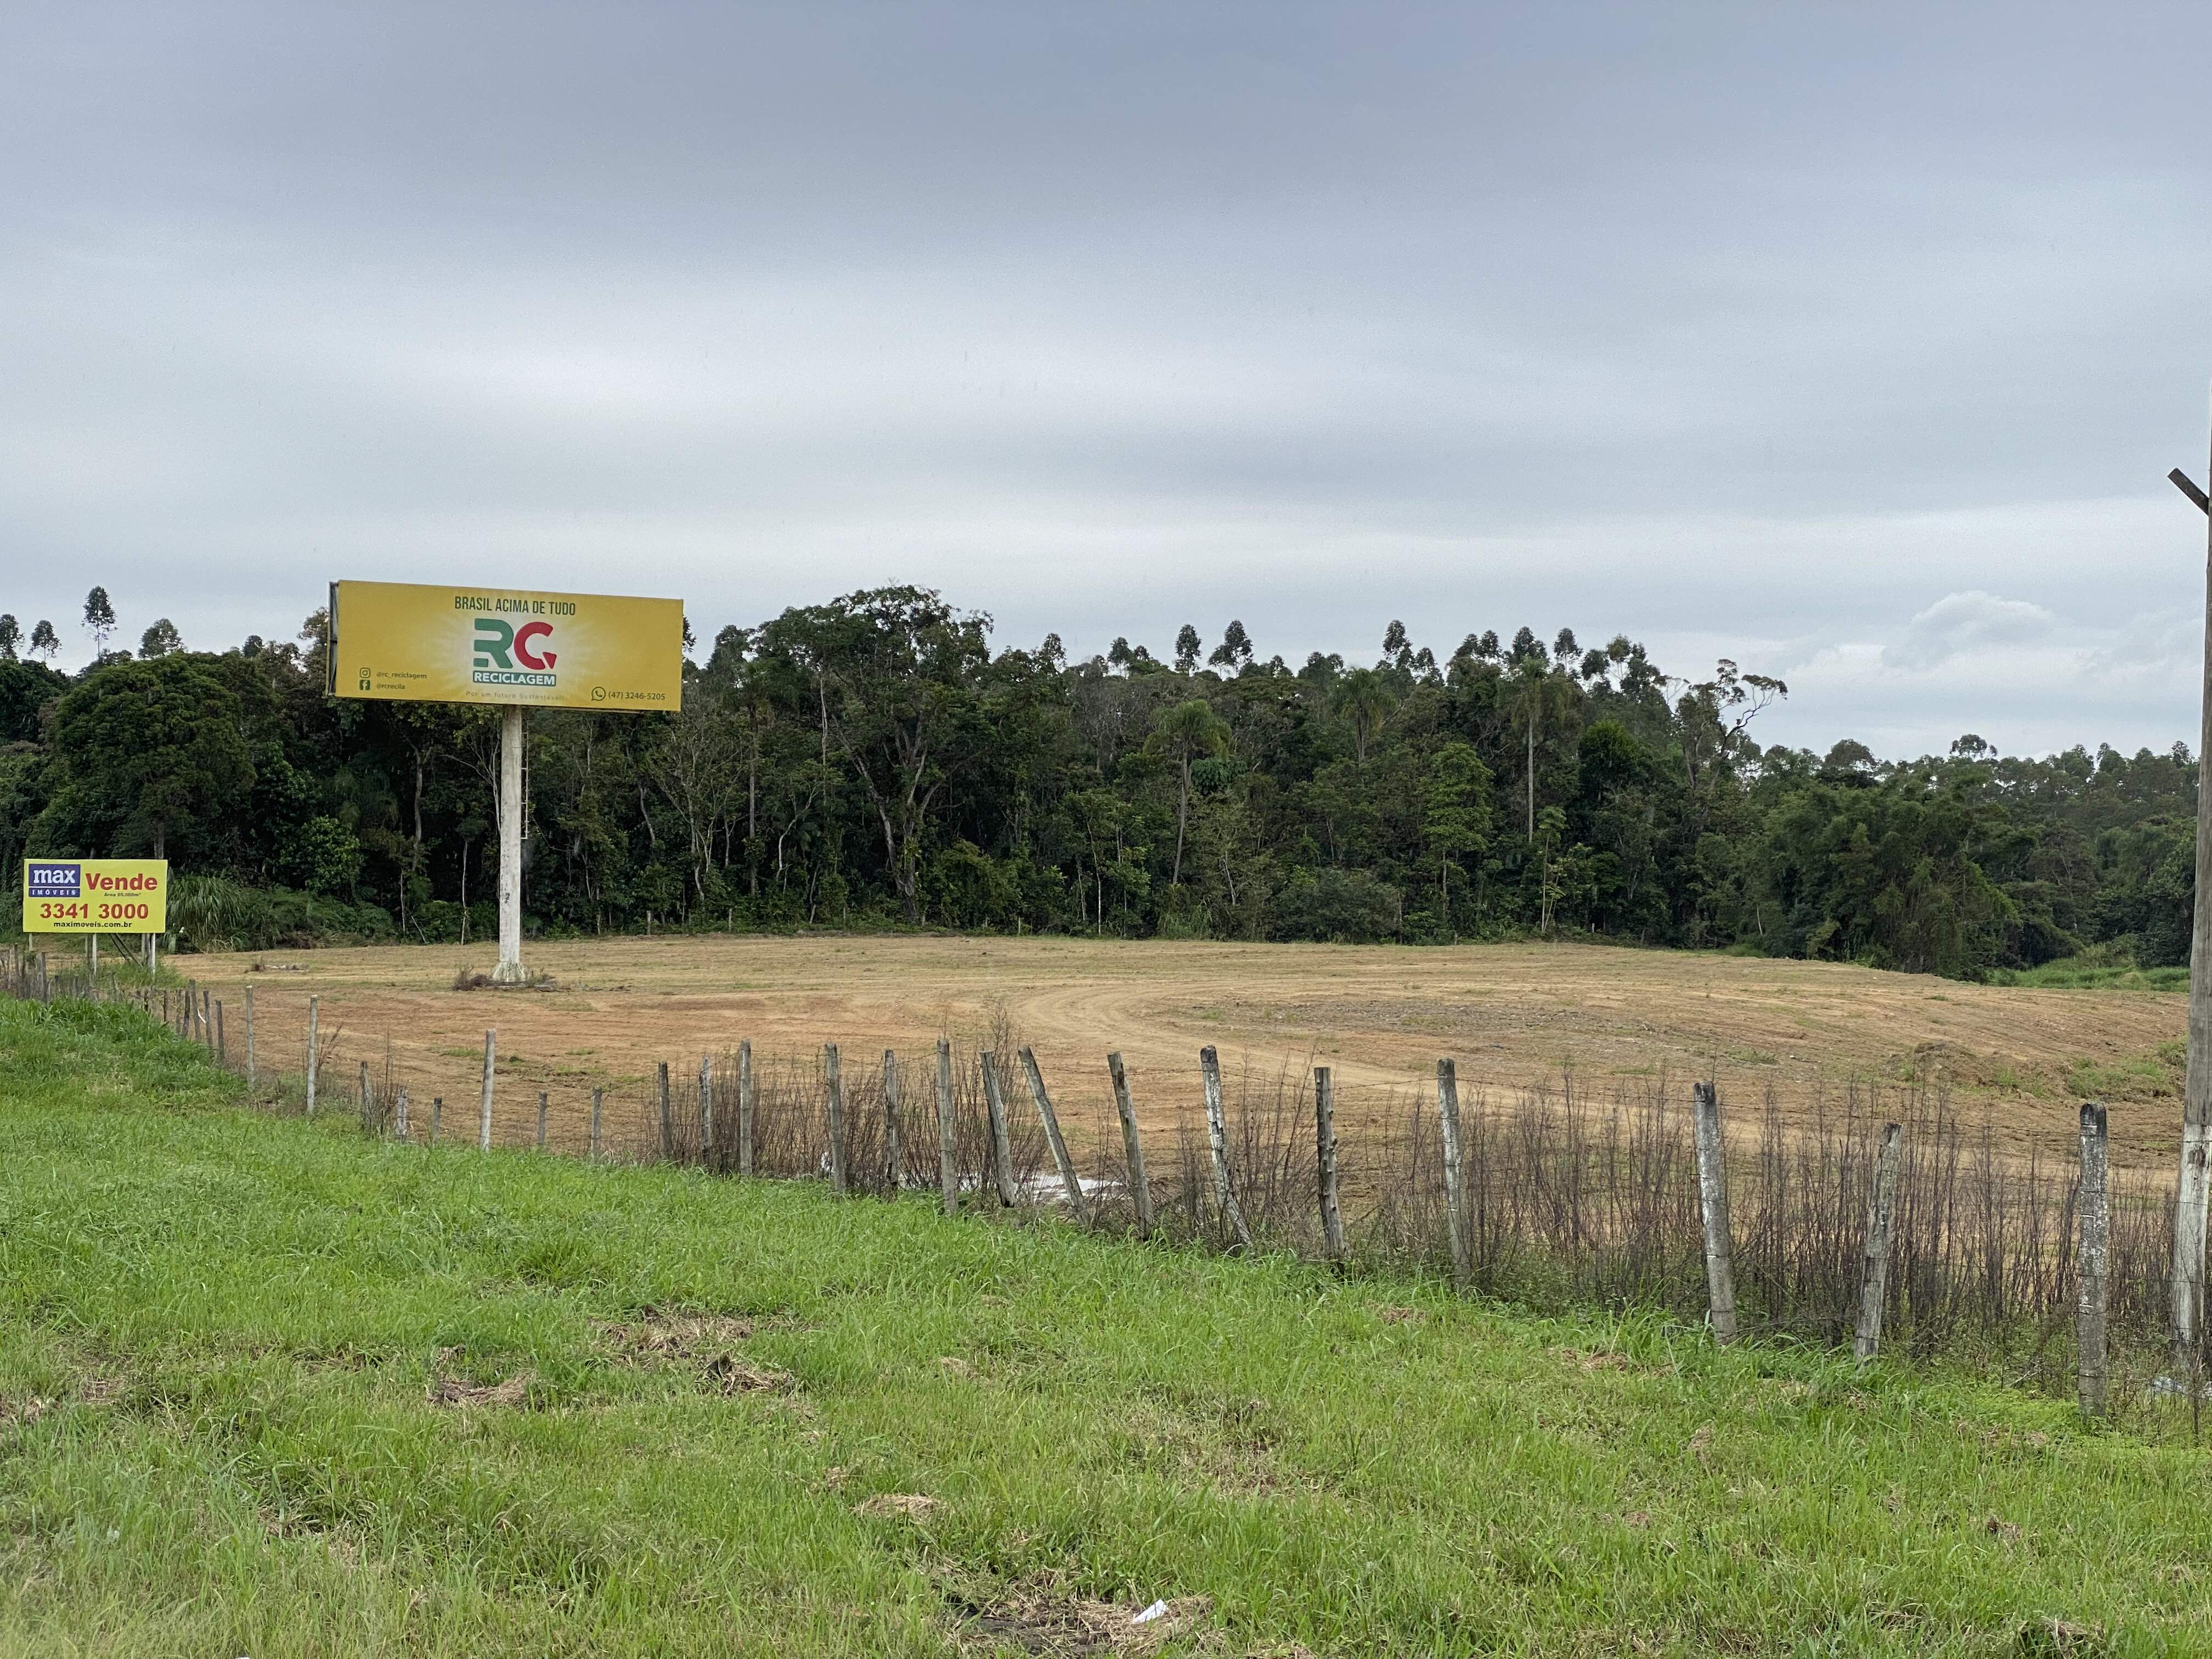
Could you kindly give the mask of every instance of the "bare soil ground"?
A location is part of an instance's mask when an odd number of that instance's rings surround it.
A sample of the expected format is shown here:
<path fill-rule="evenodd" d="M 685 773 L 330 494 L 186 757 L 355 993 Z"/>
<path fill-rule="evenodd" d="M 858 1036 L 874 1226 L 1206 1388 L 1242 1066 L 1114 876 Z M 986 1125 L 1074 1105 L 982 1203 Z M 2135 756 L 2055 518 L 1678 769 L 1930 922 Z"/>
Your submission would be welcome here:
<path fill-rule="evenodd" d="M 973 1045 L 1001 1018 L 1036 1054 L 1056 1092 L 1103 1102 L 1107 1050 L 1123 1053 L 1145 1116 L 1168 1119 L 1197 1096 L 1197 1049 L 1217 1044 L 1225 1069 L 1268 1079 L 1319 1063 L 1334 1067 L 1346 1125 L 1432 1079 L 1437 1057 L 1455 1057 L 1464 1092 L 1556 1083 L 1571 1067 L 1581 1089 L 1717 1076 L 1725 1098 L 1748 1109 L 1770 1091 L 1795 1115 L 1855 1080 L 1896 1085 L 1942 1079 L 1970 1112 L 1986 1112 L 2008 1146 L 2063 1152 L 2073 1144 L 2077 1101 L 2093 1094 L 2112 1103 L 2115 1150 L 2132 1161 L 2164 1161 L 2176 1140 L 2185 999 L 2171 993 L 1998 988 L 1832 964 L 1571 945 L 1417 948 L 818 935 L 636 938 L 533 945 L 525 955 L 557 988 L 526 992 L 451 989 L 458 973 L 491 965 L 488 949 L 405 946 L 187 957 L 177 965 L 227 1001 L 237 1043 L 243 987 L 255 986 L 263 1064 L 300 1067 L 307 995 L 320 997 L 325 1038 L 337 1033 L 340 1080 L 365 1059 L 471 1113 L 485 1029 L 498 1029 L 503 1131 L 535 1115 L 533 1090 L 552 1093 L 555 1139 L 581 1133 L 578 1103 L 595 1085 L 634 1093 L 664 1058 L 683 1076 L 701 1054 L 751 1039 L 757 1054 L 809 1052 L 832 1040 L 855 1060 L 894 1047 L 919 1061 L 940 1034 Z"/>

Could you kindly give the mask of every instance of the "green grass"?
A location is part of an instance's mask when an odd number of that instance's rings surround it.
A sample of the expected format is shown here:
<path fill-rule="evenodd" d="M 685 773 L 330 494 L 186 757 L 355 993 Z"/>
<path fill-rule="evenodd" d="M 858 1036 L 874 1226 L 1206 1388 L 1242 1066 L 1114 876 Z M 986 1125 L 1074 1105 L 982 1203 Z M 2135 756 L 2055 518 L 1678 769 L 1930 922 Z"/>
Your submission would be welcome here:
<path fill-rule="evenodd" d="M 2099 1100 L 2108 1096 L 2135 1097 L 2179 1097 L 2182 1092 L 2186 1073 L 2186 1039 L 2175 1039 L 2160 1044 L 2150 1052 L 2103 1063 L 2083 1059 L 2072 1061 L 2066 1067 L 2064 1080 L 2068 1093 Z"/>
<path fill-rule="evenodd" d="M 2186 965 L 2144 969 L 2124 963 L 2084 962 L 2079 958 L 2066 958 L 2025 969 L 1995 969 L 1988 975 L 1992 984 L 2038 988 L 2143 990 L 2186 992 L 2190 972 Z"/>
<path fill-rule="evenodd" d="M 1031 1627 L 1058 1602 L 1210 1595 L 1212 1607 L 1166 1650 L 1219 1653 L 1963 1655 L 2204 1653 L 2212 1626 L 2212 1463 L 2188 1447 L 2083 1430 L 2063 1406 L 1971 1381 L 1777 1349 L 1724 1352 L 1655 1320 L 1538 1322 L 1401 1282 L 1345 1282 L 1289 1260 L 1231 1261 L 872 1201 L 833 1202 L 819 1187 L 367 1143 L 344 1127 L 255 1115 L 184 1045 L 112 1008 L 0 1006 L 0 1652 L 52 1654 L 953 1654 Z M 677 1309 L 743 1319 L 686 1351 L 642 1354 L 614 1327 Z M 882 1493 L 934 1498 L 924 1516 L 863 1512 Z M 438 1383 L 483 1388 L 510 1403 L 433 1404 Z"/>

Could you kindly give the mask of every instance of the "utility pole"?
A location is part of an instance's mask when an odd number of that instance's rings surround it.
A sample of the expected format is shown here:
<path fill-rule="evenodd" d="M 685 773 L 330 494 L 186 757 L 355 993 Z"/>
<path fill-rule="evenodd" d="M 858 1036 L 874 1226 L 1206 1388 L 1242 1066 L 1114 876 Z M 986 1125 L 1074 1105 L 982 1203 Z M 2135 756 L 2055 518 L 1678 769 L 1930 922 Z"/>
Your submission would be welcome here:
<path fill-rule="evenodd" d="M 2204 678 L 2201 700 L 2194 893 L 2186 1072 L 2171 1290 L 2171 1310 L 2176 1376 L 2193 1386 L 2203 1302 L 2208 1185 L 2208 1153 L 2212 1153 L 2212 786 L 2205 764 L 2212 745 L 2212 500 L 2178 467 L 2167 476 L 2208 516 Z"/>

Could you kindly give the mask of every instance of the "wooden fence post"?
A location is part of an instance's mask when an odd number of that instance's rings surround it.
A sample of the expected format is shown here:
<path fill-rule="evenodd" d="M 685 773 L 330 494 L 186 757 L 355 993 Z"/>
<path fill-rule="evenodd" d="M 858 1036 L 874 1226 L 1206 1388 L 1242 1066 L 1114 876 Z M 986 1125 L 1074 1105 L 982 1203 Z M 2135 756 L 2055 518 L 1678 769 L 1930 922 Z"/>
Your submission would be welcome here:
<path fill-rule="evenodd" d="M 664 1161 L 672 1161 L 675 1156 L 671 1103 L 669 1067 L 665 1059 L 657 1064 L 657 1092 L 661 1156 Z"/>
<path fill-rule="evenodd" d="M 1254 1246 L 1253 1236 L 1233 1193 L 1228 1156 L 1225 1117 L 1218 1055 L 1215 1047 L 1209 1045 L 1200 1048 L 1200 1062 L 1211 1153 L 1218 1203 L 1224 1216 L 1229 1220 L 1241 1245 L 1249 1251 Z"/>
<path fill-rule="evenodd" d="M 357 1103 L 362 1128 L 366 1132 L 372 1132 L 376 1126 L 369 1063 L 364 1060 L 360 1062 Z"/>
<path fill-rule="evenodd" d="M 546 1147 L 549 1102 L 548 1091 L 540 1091 L 538 1099 L 538 1109 L 534 1145 L 536 1150 L 542 1152 Z"/>
<path fill-rule="evenodd" d="M 433 1146 L 436 1146 L 441 1136 L 442 1123 L 442 1096 L 434 1096 L 432 1117 L 428 1143 Z"/>
<path fill-rule="evenodd" d="M 479 1120 L 479 1151 L 488 1152 L 492 1146 L 494 1096 L 496 1063 L 495 1029 L 487 1029 L 482 1071 Z"/>
<path fill-rule="evenodd" d="M 215 1046 L 211 1018 L 211 990 L 204 988 L 200 993 L 201 1040 L 211 1048 Z"/>
<path fill-rule="evenodd" d="M 2100 1103 L 2084 1103 L 2080 1114 L 2081 1173 L 2077 1206 L 2079 1217 L 2077 1346 L 2077 1376 L 2079 1407 L 2086 1417 L 2102 1418 L 2107 1411 L 2108 1370 L 2107 1322 L 2110 1227 L 2110 1198 L 2106 1107 Z"/>
<path fill-rule="evenodd" d="M 939 1174 L 943 1212 L 949 1216 L 957 1212 L 959 1177 L 957 1170 L 954 1094 L 950 1041 L 941 1037 L 937 1043 L 936 1083 L 939 1139 Z"/>
<path fill-rule="evenodd" d="M 1148 1237 L 1154 1226 L 1153 1204 L 1145 1164 L 1139 1126 L 1127 1079 L 1123 1059 L 1120 1052 L 1110 1052 L 1107 1058 L 1124 1141 L 1127 1186 L 1133 1202 L 1139 1237 Z"/>
<path fill-rule="evenodd" d="M 903 1173 L 902 1149 L 901 1144 L 901 1082 L 896 1050 L 885 1049 L 884 1055 L 883 1085 L 884 1103 L 884 1160 L 888 1196 L 894 1200 L 899 1195 Z"/>
<path fill-rule="evenodd" d="M 257 1083 L 257 1057 L 253 987 L 249 983 L 245 988 L 246 1050 L 246 1077 L 251 1091 Z"/>
<path fill-rule="evenodd" d="M 410 1139 L 409 1107 L 409 1091 L 404 1084 L 397 1088 L 394 1107 L 394 1118 L 396 1138 L 404 1144 Z"/>
<path fill-rule="evenodd" d="M 1073 1213 L 1079 1221 L 1085 1214 L 1085 1202 L 1080 1181 L 1071 1158 L 1031 1048 L 1024 1044 L 1018 1053 Z"/>
<path fill-rule="evenodd" d="M 712 1054 L 702 1055 L 698 1075 L 700 1109 L 701 1155 L 702 1163 L 711 1168 L 714 1146 L 714 1068 Z"/>
<path fill-rule="evenodd" d="M 1710 1082 L 1693 1085 L 1695 1145 L 1708 1281 L 1711 1328 L 1717 1345 L 1732 1343 L 1737 1334 L 1726 1183 L 1725 1148 L 1720 1127 L 1715 1085 Z"/>
<path fill-rule="evenodd" d="M 750 1039 L 742 1039 L 738 1050 L 738 1166 L 740 1175 L 752 1175 L 755 1168 L 755 1087 Z"/>
<path fill-rule="evenodd" d="M 1334 1128 L 1332 1068 L 1319 1066 L 1314 1069 L 1316 1135 L 1316 1169 L 1319 1205 L 1326 1250 L 1331 1260 L 1342 1261 L 1346 1254 L 1340 1198 L 1336 1139 Z"/>
<path fill-rule="evenodd" d="M 992 1163 L 995 1184 L 1002 1206 L 1012 1207 L 1018 1200 L 1018 1194 L 1012 1176 L 1010 1139 L 996 1070 L 995 1054 L 987 1051 L 979 1054 L 990 1135 Z"/>
<path fill-rule="evenodd" d="M 1437 1093 L 1441 1127 L 1446 1200 L 1455 1287 L 1462 1294 L 1471 1287 L 1473 1273 L 1471 1242 L 1468 1236 L 1465 1176 L 1462 1160 L 1460 1114 L 1455 1084 L 1455 1061 L 1447 1057 L 1437 1061 Z"/>
<path fill-rule="evenodd" d="M 592 1105 L 589 1139 L 589 1160 L 595 1164 L 601 1160 L 603 1148 L 602 1128 L 604 1097 L 604 1087 L 595 1087 L 592 1092 Z"/>
<path fill-rule="evenodd" d="M 1886 1124 L 1877 1159 L 1864 1248 L 1859 1311 L 1854 1345 L 1855 1359 L 1863 1364 L 1871 1361 L 1878 1353 L 1886 1292 L 1895 1197 L 1901 1153 L 1901 1125 L 1892 1122 Z"/>
<path fill-rule="evenodd" d="M 843 1196 L 847 1190 L 844 1104 L 839 1049 L 835 1042 L 824 1047 L 824 1060 L 828 1107 L 830 1178 L 833 1194 Z"/>
<path fill-rule="evenodd" d="M 214 1025 L 216 1057 L 219 1066 L 227 1066 L 227 1047 L 225 1036 L 223 1003 L 218 1000 L 214 1004 Z"/>
<path fill-rule="evenodd" d="M 305 1114 L 311 1118 L 316 1110 L 319 1064 L 319 998 L 310 995 L 308 1005 L 308 1021 Z"/>

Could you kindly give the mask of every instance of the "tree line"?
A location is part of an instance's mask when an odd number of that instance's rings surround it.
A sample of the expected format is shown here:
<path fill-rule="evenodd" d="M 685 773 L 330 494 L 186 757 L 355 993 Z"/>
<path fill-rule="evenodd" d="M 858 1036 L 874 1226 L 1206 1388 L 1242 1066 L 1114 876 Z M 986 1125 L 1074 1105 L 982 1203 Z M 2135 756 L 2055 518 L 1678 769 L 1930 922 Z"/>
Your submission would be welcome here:
<path fill-rule="evenodd" d="M 920 587 L 862 591 L 687 643 L 684 705 L 678 714 L 532 713 L 526 795 L 528 926 L 548 936 L 643 927 L 935 927 L 1110 936 L 1408 942 L 1567 935 L 1843 960 L 1968 978 L 2097 950 L 2151 967 L 2187 961 L 2197 769 L 2186 749 L 2004 757 L 1970 733 L 1941 756 L 1884 761 L 1850 739 L 1821 754 L 1754 740 L 1755 718 L 1788 688 L 1723 659 L 1701 678 L 1668 675 L 1626 635 L 1586 649 L 1571 630 L 1472 633 L 1444 649 L 1389 623 L 1373 662 L 1265 658 L 1237 620 L 1212 643 L 1187 624 L 1164 656 L 1119 639 L 1104 655 L 1072 661 L 1054 635 L 1032 647 L 994 648 L 991 618 Z M 496 710 L 330 698 L 319 611 L 290 640 L 191 651 L 165 619 L 120 650 L 109 596 L 94 588 L 82 619 L 94 657 L 73 676 L 53 669 L 58 630 L 0 615 L 0 854 L 167 856 L 182 876 L 185 943 L 457 939 L 492 931 Z"/>

